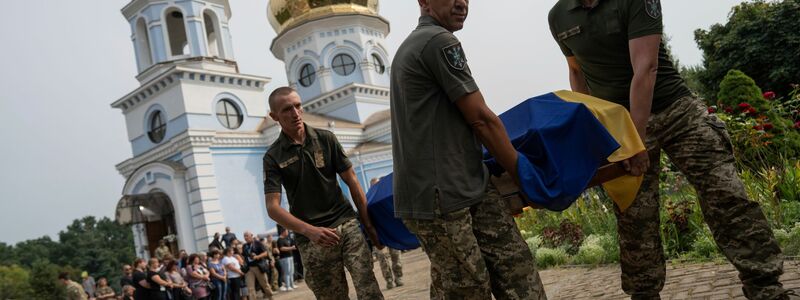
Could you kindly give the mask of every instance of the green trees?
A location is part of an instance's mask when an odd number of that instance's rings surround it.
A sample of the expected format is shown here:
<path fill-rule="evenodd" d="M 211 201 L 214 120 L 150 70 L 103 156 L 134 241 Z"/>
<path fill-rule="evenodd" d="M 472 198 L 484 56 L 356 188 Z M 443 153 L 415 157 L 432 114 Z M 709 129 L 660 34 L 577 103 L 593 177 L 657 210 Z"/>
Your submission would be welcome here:
<path fill-rule="evenodd" d="M 70 272 L 72 280 L 79 281 L 81 271 L 86 271 L 94 277 L 105 276 L 109 278 L 109 284 L 118 289 L 118 282 L 123 264 L 129 264 L 135 258 L 132 233 L 129 227 L 120 225 L 108 218 L 103 218 L 98 221 L 95 217 L 89 216 L 74 220 L 65 230 L 60 232 L 58 241 L 54 241 L 48 236 L 20 242 L 15 247 L 0 242 L 0 299 L 63 299 L 63 287 L 57 282 L 57 274 L 62 271 Z M 27 296 L 21 298 L 14 295 L 24 290 Z"/>
<path fill-rule="evenodd" d="M 727 107 L 735 107 L 742 103 L 748 103 L 761 111 L 765 111 L 769 109 L 769 103 L 763 98 L 761 90 L 752 78 L 738 70 L 733 69 L 729 71 L 720 84 L 720 90 L 717 96 L 718 103 Z"/>
<path fill-rule="evenodd" d="M 703 87 L 698 90 L 707 100 L 713 100 L 719 91 L 719 84 L 731 68 L 740 70 L 752 77 L 758 85 L 766 90 L 773 91 L 781 95 L 787 95 L 791 90 L 790 83 L 797 83 L 800 77 L 800 29 L 800 0 L 791 0 L 771 1 L 758 0 L 750 2 L 746 2 L 734 7 L 727 23 L 714 25 L 708 30 L 698 29 L 695 33 L 695 39 L 704 54 L 703 69 L 694 74 Z"/>

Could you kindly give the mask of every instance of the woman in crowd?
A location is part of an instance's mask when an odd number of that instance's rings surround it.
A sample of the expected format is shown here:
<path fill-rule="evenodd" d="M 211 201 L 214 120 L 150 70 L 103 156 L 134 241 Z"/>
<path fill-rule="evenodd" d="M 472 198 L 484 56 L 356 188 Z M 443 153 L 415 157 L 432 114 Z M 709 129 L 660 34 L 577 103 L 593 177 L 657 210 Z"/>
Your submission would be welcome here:
<path fill-rule="evenodd" d="M 178 261 L 170 261 L 166 264 L 165 271 L 167 278 L 173 285 L 171 292 L 172 296 L 172 300 L 186 300 L 190 299 L 191 295 L 191 289 L 188 288 L 188 283 L 184 280 L 183 276 L 179 270 Z"/>
<path fill-rule="evenodd" d="M 209 263 L 209 269 L 211 276 L 211 280 L 212 284 L 216 287 L 212 294 L 213 294 L 212 299 L 217 300 L 225 300 L 227 287 L 227 274 L 226 269 L 221 261 L 222 256 L 221 251 L 217 249 L 213 249 L 211 252 L 211 260 Z"/>
<path fill-rule="evenodd" d="M 247 295 L 246 293 L 242 293 L 242 289 L 243 285 L 242 278 L 244 277 L 244 273 L 241 268 L 241 262 L 235 256 L 235 248 L 231 247 L 224 250 L 225 256 L 222 260 L 222 265 L 224 265 L 227 272 L 227 277 L 229 286 L 229 290 L 230 300 L 237 300 L 241 299 L 240 295 Z"/>
<path fill-rule="evenodd" d="M 150 299 L 150 286 L 147 280 L 147 264 L 145 260 L 141 258 L 136 258 L 133 263 L 134 270 L 132 276 L 133 283 L 133 287 L 135 290 L 133 297 L 136 300 L 146 300 Z"/>
<path fill-rule="evenodd" d="M 107 279 L 104 277 L 100 277 L 97 282 L 96 297 L 97 300 L 107 300 L 116 299 L 114 290 L 110 287 L 108 285 Z"/>
<path fill-rule="evenodd" d="M 234 240 L 234 257 L 237 261 L 243 274 L 246 273 L 246 270 L 242 270 L 242 267 L 247 268 L 243 255 L 243 245 L 238 240 Z M 241 299 L 248 300 L 248 296 L 249 292 L 247 287 L 244 283 L 244 275 L 240 277 L 240 283 Z"/>
<path fill-rule="evenodd" d="M 189 264 L 186 268 L 188 283 L 196 300 L 206 300 L 209 295 L 208 287 L 210 283 L 209 271 L 205 268 L 201 262 L 200 256 L 196 254 L 191 254 L 188 260 Z"/>
<path fill-rule="evenodd" d="M 161 271 L 161 266 L 157 258 L 151 258 L 149 261 L 147 275 L 147 281 L 150 286 L 150 295 L 149 299 L 156 300 L 168 300 L 167 291 L 171 290 L 173 286 L 171 282 L 168 281 Z"/>

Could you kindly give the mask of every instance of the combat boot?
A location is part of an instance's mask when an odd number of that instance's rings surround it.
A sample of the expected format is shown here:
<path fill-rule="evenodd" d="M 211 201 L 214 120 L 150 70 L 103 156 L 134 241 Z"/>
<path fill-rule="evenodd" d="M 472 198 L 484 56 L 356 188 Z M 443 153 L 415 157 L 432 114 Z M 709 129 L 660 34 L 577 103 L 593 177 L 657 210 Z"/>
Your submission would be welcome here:
<path fill-rule="evenodd" d="M 395 280 L 395 285 L 398 287 L 400 287 L 404 285 L 404 282 L 403 284 L 402 278 L 398 277 Z"/>
<path fill-rule="evenodd" d="M 387 282 L 387 290 L 390 289 L 392 289 L 394 287 L 394 283 L 390 280 L 388 281 Z"/>

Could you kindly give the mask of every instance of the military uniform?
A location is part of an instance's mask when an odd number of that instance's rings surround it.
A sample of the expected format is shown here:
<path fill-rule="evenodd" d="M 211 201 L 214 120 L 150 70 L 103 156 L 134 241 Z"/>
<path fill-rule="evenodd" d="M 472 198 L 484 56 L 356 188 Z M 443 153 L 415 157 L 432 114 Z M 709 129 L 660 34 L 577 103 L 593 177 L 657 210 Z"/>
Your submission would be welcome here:
<path fill-rule="evenodd" d="M 403 272 L 402 269 L 402 263 L 400 260 L 402 251 L 386 247 L 381 250 L 374 248 L 373 251 L 379 264 L 383 276 L 387 283 L 387 287 L 404 285 L 402 281 Z"/>
<path fill-rule="evenodd" d="M 296 238 L 297 246 L 301 254 L 306 272 L 305 280 L 318 299 L 348 299 L 348 287 L 344 271 L 345 267 L 349 270 L 359 299 L 384 299 L 373 272 L 370 252 L 353 208 L 344 197 L 336 176 L 352 167 L 335 135 L 329 131 L 318 129 L 305 125 L 306 138 L 303 145 L 294 144 L 292 140 L 282 132 L 264 156 L 265 194 L 281 193 L 281 184 L 286 189 L 292 215 L 313 226 L 336 229 L 341 242 L 333 247 L 324 247 L 312 242 L 308 238 L 298 234 Z"/>
<path fill-rule="evenodd" d="M 394 200 L 396 214 L 419 239 L 431 262 L 431 299 L 489 299 L 493 296 L 498 299 L 545 299 L 544 290 L 531 254 L 506 206 L 493 186 L 488 181 L 489 175 L 482 162 L 482 146 L 454 102 L 466 95 L 479 90 L 469 69 L 461 44 L 455 36 L 429 16 L 422 16 L 418 26 L 406 39 L 396 53 L 392 68 L 391 82 L 392 139 L 394 166 Z"/>
<path fill-rule="evenodd" d="M 171 252 L 168 246 L 164 245 L 165 246 L 159 246 L 155 251 L 155 257 L 159 259 L 159 260 L 163 260 L 166 256 L 171 255 Z"/>
<path fill-rule="evenodd" d="M 76 282 L 72 281 L 68 281 L 66 285 L 67 299 L 72 300 L 84 300 L 88 299 L 87 295 L 82 286 Z"/>
<path fill-rule="evenodd" d="M 731 143 L 723 122 L 707 111 L 706 105 L 692 94 L 674 66 L 662 41 L 658 57 L 659 63 L 653 98 L 652 111 L 647 127 L 646 143 L 651 166 L 644 176 L 643 184 L 633 205 L 624 212 L 616 211 L 618 222 L 623 290 L 635 299 L 658 299 L 665 280 L 665 261 L 659 231 L 659 192 L 660 153 L 663 149 L 697 191 L 704 216 L 719 247 L 740 273 L 744 294 L 750 299 L 772 299 L 784 291 L 778 280 L 782 272 L 783 260 L 780 249 L 758 204 L 749 200 L 736 170 Z M 549 18 L 551 31 L 564 54 L 578 61 L 592 95 L 628 106 L 631 82 L 633 74 L 628 45 L 629 40 L 650 35 L 662 34 L 661 6 L 659 0 L 598 0 L 593 7 L 584 7 L 579 0 L 560 0 L 551 11 Z"/>

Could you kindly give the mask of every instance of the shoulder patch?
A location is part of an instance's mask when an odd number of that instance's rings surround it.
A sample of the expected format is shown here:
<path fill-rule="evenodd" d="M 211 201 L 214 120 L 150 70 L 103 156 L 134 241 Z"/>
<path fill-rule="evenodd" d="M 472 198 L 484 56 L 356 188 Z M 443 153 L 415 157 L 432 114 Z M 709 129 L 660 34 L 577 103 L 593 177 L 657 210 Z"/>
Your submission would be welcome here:
<path fill-rule="evenodd" d="M 449 66 L 457 70 L 462 70 L 466 67 L 467 60 L 460 42 L 455 44 L 442 48 L 443 53 L 446 60 Z"/>
<path fill-rule="evenodd" d="M 661 5 L 660 0 L 644 0 L 645 2 L 645 8 L 646 12 L 651 18 L 656 19 L 660 18 L 662 15 L 662 9 Z"/>

